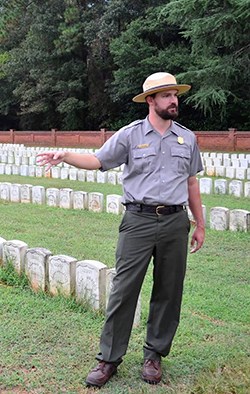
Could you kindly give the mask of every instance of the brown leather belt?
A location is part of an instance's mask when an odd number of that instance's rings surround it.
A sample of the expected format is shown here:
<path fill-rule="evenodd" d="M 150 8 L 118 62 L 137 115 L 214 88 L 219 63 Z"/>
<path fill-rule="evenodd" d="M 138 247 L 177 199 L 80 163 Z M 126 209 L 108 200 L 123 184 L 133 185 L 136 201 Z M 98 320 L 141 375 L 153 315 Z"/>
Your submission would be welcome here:
<path fill-rule="evenodd" d="M 130 211 L 139 212 L 153 213 L 159 216 L 160 215 L 168 215 L 182 211 L 186 209 L 185 206 L 181 205 L 171 205 L 167 206 L 163 205 L 153 206 L 149 205 L 139 204 L 127 203 L 129 204 L 125 204 L 126 210 Z"/>

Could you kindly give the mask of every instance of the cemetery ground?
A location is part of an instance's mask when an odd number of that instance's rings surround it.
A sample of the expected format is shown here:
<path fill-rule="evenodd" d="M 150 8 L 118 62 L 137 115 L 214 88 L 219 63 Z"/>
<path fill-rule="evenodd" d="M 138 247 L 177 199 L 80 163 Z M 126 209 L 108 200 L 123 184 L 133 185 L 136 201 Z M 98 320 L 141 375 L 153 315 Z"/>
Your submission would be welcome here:
<path fill-rule="evenodd" d="M 141 381 L 142 352 L 151 286 L 151 264 L 142 289 L 142 312 L 140 325 L 133 329 L 128 350 L 116 376 L 99 391 L 105 394 L 166 394 L 246 394 L 250 391 L 249 332 L 249 259 L 250 253 L 249 232 L 217 231 L 208 228 L 204 247 L 194 255 L 189 254 L 181 320 L 170 355 L 163 360 L 163 382 L 157 386 L 152 386 Z M 104 319 L 103 313 L 91 309 L 87 304 L 77 304 L 74 299 L 33 292 L 29 287 L 25 277 L 19 277 L 10 269 L 0 269 L 0 394 L 62 394 L 93 394 L 100 390 L 85 388 L 84 379 L 89 371 L 96 363 L 94 358 L 98 350 L 99 337 Z M 0 201 L 0 236 L 6 239 L 17 239 L 25 242 L 31 247 L 46 247 L 54 254 L 65 254 L 80 259 L 92 259 L 101 261 L 110 268 L 114 267 L 114 256 L 121 215 L 55 208 L 43 205 L 12 203 Z M 65 180 L 1 175 L 0 182 L 22 183 L 60 188 L 67 187 L 88 192 L 98 191 L 105 194 L 121 194 L 121 185 L 87 183 Z M 211 207 L 222 206 L 231 209 L 249 209 L 249 198 L 238 198 L 226 195 L 203 195 L 202 200 L 208 211 Z"/>

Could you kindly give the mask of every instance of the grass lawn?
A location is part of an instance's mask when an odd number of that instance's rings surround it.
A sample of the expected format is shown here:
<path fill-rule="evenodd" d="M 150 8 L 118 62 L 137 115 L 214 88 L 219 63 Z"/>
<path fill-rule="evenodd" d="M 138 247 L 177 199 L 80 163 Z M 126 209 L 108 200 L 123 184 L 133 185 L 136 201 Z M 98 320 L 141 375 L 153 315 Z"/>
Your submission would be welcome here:
<path fill-rule="evenodd" d="M 140 326 L 133 329 L 128 351 L 116 375 L 108 384 L 101 389 L 101 393 L 112 394 L 170 393 L 201 394 L 246 394 L 250 393 L 249 330 L 249 272 L 250 252 L 249 233 L 225 231 L 221 232 L 207 229 L 205 246 L 198 252 L 188 256 L 188 266 L 184 292 L 181 322 L 170 354 L 163 362 L 163 382 L 157 386 L 151 386 L 141 381 L 142 352 L 151 286 L 151 266 L 146 276 L 142 291 L 142 313 Z M 72 299 L 53 297 L 43 293 L 35 294 L 25 285 L 25 281 L 0 268 L 0 394 L 31 394 L 91 394 L 100 391 L 84 387 L 84 380 L 90 368 L 94 367 L 100 332 L 104 319 L 103 315 L 77 303 Z M 86 211 L 67 210 L 29 204 L 15 204 L 0 201 L 0 237 L 7 239 L 18 239 L 27 243 L 29 247 L 46 247 L 54 254 L 66 254 L 81 259 L 96 259 L 113 268 L 120 216 L 104 213 L 99 214 Z M 0 176 L 0 182 L 27 183 L 53 187 L 70 187 L 75 190 L 96 191 L 106 194 L 121 193 L 121 187 L 117 186 L 40 178 L 32 178 Z M 204 196 L 203 203 L 209 209 L 214 206 L 249 209 L 249 199 L 239 199 L 228 196 Z"/>

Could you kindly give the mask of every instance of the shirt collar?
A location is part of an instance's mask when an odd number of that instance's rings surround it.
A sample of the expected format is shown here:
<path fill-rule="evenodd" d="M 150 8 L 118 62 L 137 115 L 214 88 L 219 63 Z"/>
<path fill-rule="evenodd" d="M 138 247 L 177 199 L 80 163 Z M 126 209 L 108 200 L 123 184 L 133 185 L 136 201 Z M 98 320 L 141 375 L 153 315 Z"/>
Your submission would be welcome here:
<path fill-rule="evenodd" d="M 148 116 L 147 116 L 144 121 L 144 134 L 146 135 L 151 132 L 155 130 L 154 129 L 148 119 Z M 171 123 L 170 129 L 169 127 L 168 131 L 170 131 L 178 136 L 180 136 L 180 134 L 177 126 L 173 120 Z"/>

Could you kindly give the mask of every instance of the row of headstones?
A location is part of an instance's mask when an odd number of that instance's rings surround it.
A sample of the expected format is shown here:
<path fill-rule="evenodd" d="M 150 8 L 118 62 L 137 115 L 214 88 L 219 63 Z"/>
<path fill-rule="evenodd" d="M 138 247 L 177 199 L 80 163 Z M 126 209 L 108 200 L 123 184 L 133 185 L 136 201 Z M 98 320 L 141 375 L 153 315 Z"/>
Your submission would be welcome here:
<path fill-rule="evenodd" d="M 97 192 L 93 192 L 75 191 L 69 188 L 46 188 L 42 186 L 34 186 L 30 184 L 12 184 L 8 182 L 0 182 L 0 200 L 18 203 L 32 203 L 41 205 L 45 204 L 52 207 L 56 207 L 68 209 L 79 209 L 97 212 L 104 212 L 104 194 Z M 122 196 L 115 194 L 106 195 L 106 212 L 117 214 L 121 214 L 124 210 L 124 206 L 121 201 L 122 200 Z"/>
<path fill-rule="evenodd" d="M 0 143 L 0 161 L 3 165 L 0 164 L 0 174 L 32 176 L 42 177 L 43 176 L 66 179 L 68 178 L 73 180 L 77 179 L 77 174 L 76 170 L 66 163 L 62 163 L 58 166 L 63 168 L 62 175 L 59 168 L 45 173 L 44 169 L 40 168 L 35 169 L 36 163 L 36 157 L 37 153 L 43 150 L 56 150 L 54 148 L 26 147 L 6 144 L 6 146 L 2 146 L 2 148 Z M 250 154 L 238 153 L 240 154 L 232 153 L 201 152 L 204 169 L 200 174 L 201 175 L 226 177 L 231 179 L 250 180 Z M 121 183 L 121 179 L 123 167 L 122 165 L 114 170 L 120 171 L 120 174 L 109 174 L 101 175 L 97 172 L 86 174 L 88 181 L 98 182 Z M 58 150 L 68 150 L 80 153 L 91 153 L 95 152 L 95 149 L 87 149 L 61 148 Z M 84 177 L 83 172 L 79 174 L 81 179 Z M 65 168 L 71 168 L 71 170 L 65 171 Z"/>
<path fill-rule="evenodd" d="M 240 180 L 234 180 L 228 181 L 230 180 L 220 178 L 218 179 L 214 179 L 206 177 L 198 178 L 199 186 L 201 194 L 221 194 L 223 195 L 228 194 L 237 197 L 250 197 L 250 181 L 245 182 Z"/>
<path fill-rule="evenodd" d="M 201 153 L 204 170 L 199 174 L 202 175 L 224 177 L 233 179 L 246 180 L 250 180 L 250 154 L 236 154 L 208 152 Z"/>
<path fill-rule="evenodd" d="M 88 170 L 78 169 L 74 167 L 64 166 L 58 166 L 52 167 L 49 171 L 45 171 L 44 167 L 33 165 L 27 165 L 23 164 L 19 165 L 13 164 L 0 164 L 0 175 L 17 175 L 35 177 L 43 177 L 66 180 L 67 179 L 75 181 L 88 182 L 107 183 L 114 184 L 122 184 L 122 169 L 119 168 L 105 172 L 97 170 Z"/>
<path fill-rule="evenodd" d="M 122 171 L 116 171 L 118 170 L 104 172 L 93 170 L 83 170 L 75 168 L 58 167 L 58 166 L 53 167 L 49 172 L 45 172 L 43 167 L 37 166 L 22 165 L 20 166 L 9 164 L 0 164 L 0 174 L 12 175 L 10 174 L 37 177 L 43 177 L 41 176 L 51 177 L 55 179 L 63 179 L 76 180 L 84 182 L 108 183 L 113 184 L 122 184 Z M 244 183 L 242 180 L 233 180 L 229 183 L 227 179 L 218 179 L 214 181 L 214 189 L 213 186 L 213 180 L 205 177 L 199 179 L 201 193 L 209 194 L 213 193 L 226 194 L 228 193 L 237 197 L 243 196 L 248 197 L 250 196 L 250 189 L 249 182 Z M 249 172 L 249 179 L 250 177 L 250 170 Z"/>
<path fill-rule="evenodd" d="M 27 184 L 13 184 L 4 182 L 0 184 L 0 199 L 5 201 L 40 204 L 46 204 L 49 206 L 70 209 L 87 209 L 94 212 L 104 212 L 104 196 L 102 193 L 94 192 L 89 193 L 82 191 L 77 191 L 67 188 L 58 189 L 56 188 L 50 188 L 46 189 L 42 186 L 34 186 Z M 210 214 L 210 227 L 217 230 L 249 231 L 249 211 L 240 209 L 230 210 L 223 207 L 216 207 L 211 209 Z M 121 201 L 122 201 L 122 196 L 114 194 L 106 196 L 106 212 L 116 214 L 121 214 L 124 212 L 125 208 Z M 191 221 L 194 219 L 188 206 L 187 208 L 188 214 Z M 202 206 L 204 219 L 206 223 L 206 207 Z M 214 216 L 214 209 L 216 213 Z"/>
<path fill-rule="evenodd" d="M 110 292 L 112 288 L 113 280 L 116 271 L 115 268 L 109 269 L 106 265 L 101 262 L 93 260 L 78 260 L 72 256 L 62 255 L 52 255 L 51 251 L 45 248 L 29 248 L 25 242 L 18 240 L 6 240 L 0 236 L 0 265 L 6 266 L 8 263 L 12 264 L 18 274 L 25 273 L 29 281 L 31 287 L 36 291 L 48 292 L 52 295 L 74 296 L 78 303 L 86 303 L 95 310 L 105 310 Z M 141 309 L 141 296 L 139 296 L 134 321 L 134 326 L 138 325 L 140 321 Z"/>

